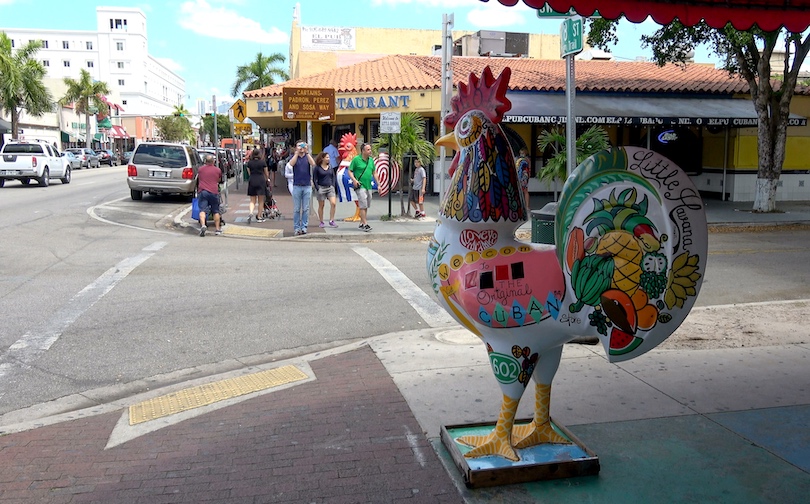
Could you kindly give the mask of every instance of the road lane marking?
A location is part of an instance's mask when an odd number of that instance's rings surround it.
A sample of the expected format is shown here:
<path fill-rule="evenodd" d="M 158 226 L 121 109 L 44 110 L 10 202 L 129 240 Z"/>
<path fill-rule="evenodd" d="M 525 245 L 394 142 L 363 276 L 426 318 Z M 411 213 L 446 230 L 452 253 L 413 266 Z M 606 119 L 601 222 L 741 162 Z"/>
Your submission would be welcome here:
<path fill-rule="evenodd" d="M 156 242 L 144 248 L 140 254 L 123 260 L 108 270 L 74 296 L 67 304 L 57 311 L 53 317 L 38 329 L 28 332 L 9 347 L 7 351 L 0 355 L 0 380 L 9 373 L 13 367 L 27 367 L 47 351 L 59 338 L 65 330 L 136 268 L 150 258 L 158 251 L 167 245 L 167 242 Z"/>
<path fill-rule="evenodd" d="M 369 248 L 361 246 L 352 246 L 353 250 L 367 261 L 416 311 L 419 315 L 429 326 L 434 328 L 451 326 L 457 324 L 453 318 L 427 294 L 389 261 Z"/>
<path fill-rule="evenodd" d="M 96 214 L 96 209 L 105 208 L 109 204 L 128 199 L 127 197 L 123 197 L 87 208 L 86 213 L 91 217 L 101 222 L 108 224 L 126 228 L 163 234 L 177 235 L 174 233 L 157 229 L 152 229 L 139 227 L 127 224 L 118 223 L 104 218 Z"/>

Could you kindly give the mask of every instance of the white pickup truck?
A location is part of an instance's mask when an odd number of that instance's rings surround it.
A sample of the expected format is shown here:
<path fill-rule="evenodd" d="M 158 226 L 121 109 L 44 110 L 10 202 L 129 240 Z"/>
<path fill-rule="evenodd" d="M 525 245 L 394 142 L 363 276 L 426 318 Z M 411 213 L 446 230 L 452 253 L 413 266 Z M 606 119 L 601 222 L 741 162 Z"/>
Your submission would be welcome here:
<path fill-rule="evenodd" d="M 20 180 L 22 184 L 28 185 L 32 179 L 37 181 L 40 186 L 48 186 L 51 177 L 60 179 L 63 184 L 71 183 L 71 171 L 69 163 L 60 153 L 47 142 L 42 140 L 11 140 L 3 145 L 0 151 L 0 187 L 4 186 L 6 180 Z"/>

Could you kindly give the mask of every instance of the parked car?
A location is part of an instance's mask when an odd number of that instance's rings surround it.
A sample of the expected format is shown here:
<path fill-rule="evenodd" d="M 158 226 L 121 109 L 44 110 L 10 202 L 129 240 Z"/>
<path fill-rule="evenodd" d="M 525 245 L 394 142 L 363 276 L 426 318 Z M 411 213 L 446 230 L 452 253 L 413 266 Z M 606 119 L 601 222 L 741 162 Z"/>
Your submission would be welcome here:
<path fill-rule="evenodd" d="M 200 158 L 196 149 L 188 145 L 178 143 L 160 142 L 144 142 L 137 146 L 127 167 L 127 182 L 131 192 L 131 200 L 141 200 L 145 192 L 152 194 L 178 194 L 183 195 L 191 199 L 196 193 L 198 175 L 198 169 L 201 164 Z"/>
<path fill-rule="evenodd" d="M 32 180 L 36 180 L 39 186 L 47 187 L 50 183 L 50 178 L 60 178 L 63 184 L 70 184 L 71 176 L 70 169 L 64 162 L 58 151 L 53 148 L 46 140 L 11 140 L 4 144 L 0 150 L 0 187 L 4 186 L 6 180 L 18 180 L 24 185 L 29 185 Z"/>
<path fill-rule="evenodd" d="M 122 155 L 121 163 L 124 164 L 128 164 L 131 158 L 133 151 L 125 151 Z"/>
<path fill-rule="evenodd" d="M 81 160 L 81 164 L 83 168 L 98 168 L 100 165 L 100 161 L 99 157 L 96 152 L 91 149 L 87 148 L 71 148 L 64 151 L 68 152 L 72 152 Z"/>
<path fill-rule="evenodd" d="M 232 156 L 229 156 L 227 150 L 222 148 L 216 149 L 213 147 L 200 148 L 200 155 L 203 156 L 207 154 L 215 155 L 216 151 L 217 161 L 217 166 L 221 169 L 223 173 L 227 173 L 227 177 L 233 177 L 235 174 L 234 161 Z"/>
<path fill-rule="evenodd" d="M 119 159 L 117 154 L 112 150 L 108 149 L 98 150 L 98 152 L 101 164 L 108 164 L 110 167 L 119 165 Z"/>
<path fill-rule="evenodd" d="M 81 169 L 82 165 L 82 161 L 72 152 L 66 151 L 61 152 L 61 156 L 68 167 L 72 170 L 77 170 Z"/>

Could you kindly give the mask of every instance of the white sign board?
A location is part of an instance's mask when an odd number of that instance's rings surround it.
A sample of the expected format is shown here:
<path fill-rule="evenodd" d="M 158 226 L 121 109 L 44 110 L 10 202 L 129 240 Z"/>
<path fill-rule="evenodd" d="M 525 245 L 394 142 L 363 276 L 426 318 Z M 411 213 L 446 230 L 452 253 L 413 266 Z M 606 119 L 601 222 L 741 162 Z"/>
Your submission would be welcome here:
<path fill-rule="evenodd" d="M 312 51 L 355 51 L 356 32 L 354 28 L 332 27 L 323 27 L 303 26 L 300 28 L 301 42 L 301 49 Z"/>
<path fill-rule="evenodd" d="M 401 130 L 401 112 L 384 112 L 380 114 L 380 134 L 398 134 Z"/>

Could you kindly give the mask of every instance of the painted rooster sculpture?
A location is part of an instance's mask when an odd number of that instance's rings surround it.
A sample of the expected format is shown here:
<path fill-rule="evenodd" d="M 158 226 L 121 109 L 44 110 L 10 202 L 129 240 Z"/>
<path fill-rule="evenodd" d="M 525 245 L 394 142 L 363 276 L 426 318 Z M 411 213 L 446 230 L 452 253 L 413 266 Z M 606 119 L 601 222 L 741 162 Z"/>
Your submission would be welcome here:
<path fill-rule="evenodd" d="M 707 231 L 702 201 L 687 175 L 671 162 L 650 150 L 628 147 L 599 152 L 582 163 L 568 179 L 558 201 L 555 225 L 556 246 L 524 243 L 515 239 L 517 228 L 527 221 L 527 206 L 520 187 L 512 149 L 499 122 L 512 105 L 505 96 L 511 71 L 507 67 L 496 80 L 488 66 L 480 78 L 471 74 L 468 84 L 461 83 L 445 122 L 453 131 L 436 142 L 458 151 L 450 165 L 451 183 L 441 203 L 437 227 L 428 248 L 427 269 L 439 301 L 457 321 L 484 341 L 495 377 L 502 391 L 502 405 L 494 430 L 487 436 L 462 436 L 458 441 L 472 448 L 465 457 L 498 456 L 517 462 L 519 449 L 547 443 L 571 443 L 551 422 L 549 408 L 552 381 L 560 363 L 563 345 L 580 336 L 599 336 L 611 362 L 633 359 L 658 345 L 678 327 L 693 306 L 702 279 L 707 249 Z M 519 402 L 531 378 L 535 381 L 535 411 L 530 424 L 514 424 Z"/>

